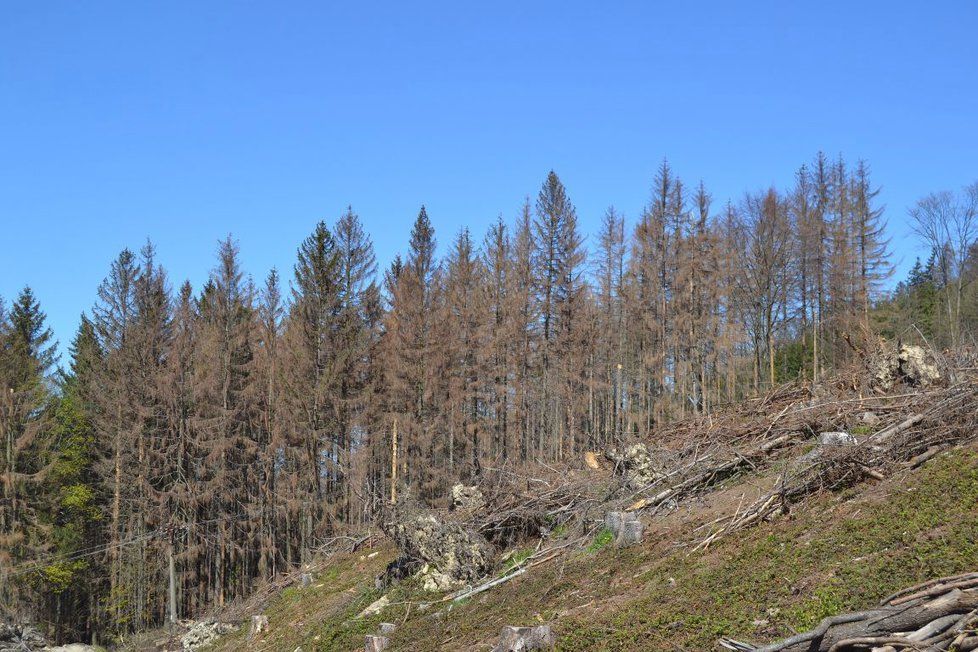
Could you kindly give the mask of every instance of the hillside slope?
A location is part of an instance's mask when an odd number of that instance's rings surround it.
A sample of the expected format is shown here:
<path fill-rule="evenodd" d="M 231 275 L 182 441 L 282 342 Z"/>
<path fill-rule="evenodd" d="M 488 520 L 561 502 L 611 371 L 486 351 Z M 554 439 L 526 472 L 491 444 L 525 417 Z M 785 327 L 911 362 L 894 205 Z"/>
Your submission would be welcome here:
<path fill-rule="evenodd" d="M 599 534 L 587 545 L 465 602 L 424 605 L 441 597 L 422 591 L 415 580 L 404 581 L 389 591 L 390 606 L 381 614 L 363 618 L 355 616 L 381 596 L 372 581 L 397 554 L 390 545 L 333 557 L 316 573 L 311 587 L 288 587 L 267 604 L 270 631 L 248 642 L 245 627 L 221 640 L 215 650 L 362 650 L 365 635 L 376 631 L 381 621 L 397 623 L 389 650 L 489 650 L 502 626 L 550 623 L 558 637 L 558 649 L 573 650 L 713 650 L 720 635 L 765 642 L 809 628 L 828 615 L 869 606 L 893 591 L 927 579 L 978 568 L 978 451 L 970 445 L 943 453 L 917 469 L 853 489 L 818 495 L 785 517 L 722 540 L 703 553 L 677 544 L 710 519 L 716 504 L 763 491 L 772 474 L 742 478 L 701 499 L 672 518 L 649 528 L 643 545 L 616 549 Z"/>

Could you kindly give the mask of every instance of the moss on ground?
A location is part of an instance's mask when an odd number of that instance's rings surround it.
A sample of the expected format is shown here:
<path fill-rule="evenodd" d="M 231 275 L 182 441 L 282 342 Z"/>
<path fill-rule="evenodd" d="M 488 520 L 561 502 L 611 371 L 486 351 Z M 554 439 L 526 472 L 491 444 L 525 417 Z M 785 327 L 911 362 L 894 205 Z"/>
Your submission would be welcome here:
<path fill-rule="evenodd" d="M 809 628 L 827 615 L 864 608 L 897 590 L 932 577 L 978 569 L 978 455 L 971 451 L 955 451 L 935 459 L 916 472 L 874 488 L 870 497 L 860 497 L 865 489 L 822 496 L 797 509 L 786 518 L 719 541 L 709 552 L 689 554 L 662 544 L 628 548 L 609 546 L 581 550 L 461 604 L 438 603 L 423 609 L 420 603 L 438 599 L 410 581 L 396 586 L 388 594 L 392 605 L 381 615 L 365 619 L 353 618 L 379 595 L 371 581 L 390 558 L 391 550 L 366 564 L 355 557 L 340 560 L 308 590 L 288 589 L 268 607 L 271 631 L 259 650 L 362 650 L 364 634 L 375 632 L 381 620 L 399 623 L 390 650 L 482 649 L 495 638 L 501 626 L 552 623 L 562 650 L 713 650 L 717 637 L 728 636 L 761 642 Z M 220 647 L 235 650 L 233 636 Z"/>

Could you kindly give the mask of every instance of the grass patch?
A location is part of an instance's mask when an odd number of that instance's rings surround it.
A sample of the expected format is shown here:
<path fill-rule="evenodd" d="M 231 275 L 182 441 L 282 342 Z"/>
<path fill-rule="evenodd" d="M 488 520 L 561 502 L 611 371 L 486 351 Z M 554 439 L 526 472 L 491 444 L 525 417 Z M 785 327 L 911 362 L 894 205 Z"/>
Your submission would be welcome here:
<path fill-rule="evenodd" d="M 504 568 L 500 575 L 505 575 L 523 565 L 526 560 L 531 557 L 534 551 L 533 548 L 522 548 L 517 550 L 506 560 Z"/>
<path fill-rule="evenodd" d="M 587 547 L 587 551 L 591 553 L 598 551 L 614 541 L 614 534 L 609 528 L 604 528 L 596 533 L 592 541 Z"/>

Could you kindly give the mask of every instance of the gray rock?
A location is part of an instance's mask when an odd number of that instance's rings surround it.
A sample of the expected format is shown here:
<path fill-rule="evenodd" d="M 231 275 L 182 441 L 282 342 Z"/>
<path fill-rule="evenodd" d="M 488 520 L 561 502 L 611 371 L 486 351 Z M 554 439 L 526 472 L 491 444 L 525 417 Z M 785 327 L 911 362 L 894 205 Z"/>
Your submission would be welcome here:
<path fill-rule="evenodd" d="M 417 510 L 395 514 L 385 527 L 404 558 L 418 560 L 428 567 L 422 572 L 431 577 L 435 590 L 446 590 L 472 582 L 484 576 L 492 569 L 494 549 L 483 537 L 474 530 L 452 521 L 442 521 L 432 513 L 422 510 Z"/>
<path fill-rule="evenodd" d="M 616 539 L 617 546 L 627 546 L 641 543 L 644 531 L 644 525 L 639 519 L 624 522 L 621 532 Z"/>
<path fill-rule="evenodd" d="M 616 535 L 621 529 L 625 519 L 625 512 L 615 511 L 610 511 L 605 514 L 605 527 Z"/>
<path fill-rule="evenodd" d="M 461 484 L 456 484 L 451 488 L 452 496 L 452 509 L 471 511 L 475 511 L 482 508 L 486 503 L 484 496 L 478 486 L 468 486 Z"/>
<path fill-rule="evenodd" d="M 865 411 L 859 415 L 859 422 L 864 425 L 872 427 L 878 425 L 881 421 L 880 417 L 871 411 Z"/>
<path fill-rule="evenodd" d="M 553 648 L 556 643 L 556 638 L 548 625 L 530 627 L 522 627 L 504 626 L 500 633 L 500 638 L 493 652 L 521 652 L 527 650 L 541 650 Z"/>
<path fill-rule="evenodd" d="M 857 441 L 855 437 L 849 433 L 839 431 L 841 432 L 824 432 L 819 434 L 818 443 L 823 446 L 847 446 L 856 445 Z"/>
<path fill-rule="evenodd" d="M 919 387 L 925 387 L 941 380 L 941 374 L 933 355 L 921 346 L 902 344 L 897 348 L 888 343 L 883 345 L 882 350 L 871 358 L 870 367 L 873 386 L 883 390 L 888 390 L 898 383 Z"/>
<path fill-rule="evenodd" d="M 248 639 L 251 640 L 262 633 L 269 631 L 269 621 L 267 615 L 261 614 L 259 615 L 253 615 L 251 619 L 251 623 L 248 636 Z"/>
<path fill-rule="evenodd" d="M 205 620 L 191 624 L 189 630 L 180 638 L 182 649 L 186 652 L 195 652 L 200 649 L 212 644 L 221 636 L 235 630 L 236 626 L 232 624 L 219 622 L 211 620 Z"/>
<path fill-rule="evenodd" d="M 302 573 L 300 577 L 300 585 L 302 588 L 306 588 L 310 586 L 313 581 L 313 576 L 309 573 Z"/>
<path fill-rule="evenodd" d="M 940 380 L 941 374 L 932 355 L 921 346 L 901 345 L 898 357 L 901 374 L 909 385 L 925 387 Z"/>
<path fill-rule="evenodd" d="M 365 646 L 364 648 L 365 652 L 380 652 L 386 649 L 391 641 L 385 636 L 367 635 L 365 638 Z"/>
<path fill-rule="evenodd" d="M 380 598 L 369 605 L 360 613 L 358 617 L 361 618 L 378 614 L 386 608 L 389 604 L 390 600 L 388 595 L 385 595 Z"/>
<path fill-rule="evenodd" d="M 381 622 L 380 625 L 380 634 L 384 635 L 392 633 L 396 630 L 396 624 L 387 622 Z"/>
<path fill-rule="evenodd" d="M 649 485 L 664 476 L 657 468 L 656 462 L 646 444 L 638 443 L 626 447 L 619 451 L 611 451 L 606 455 L 615 463 L 628 479 L 628 485 L 634 489 L 640 489 Z"/>

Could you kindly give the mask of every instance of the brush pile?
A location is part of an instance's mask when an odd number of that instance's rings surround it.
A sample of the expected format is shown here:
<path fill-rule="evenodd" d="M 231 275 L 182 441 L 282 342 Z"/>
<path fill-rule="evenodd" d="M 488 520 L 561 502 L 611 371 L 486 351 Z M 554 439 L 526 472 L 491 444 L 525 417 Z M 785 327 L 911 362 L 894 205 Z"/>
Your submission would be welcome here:
<path fill-rule="evenodd" d="M 961 652 L 978 649 L 978 572 L 940 579 L 915 586 L 888 597 L 875 609 L 831 617 L 824 620 L 815 629 L 760 648 L 730 639 L 722 639 L 718 644 L 727 650 L 765 652 L 898 652 L 902 650 L 954 651 Z"/>
<path fill-rule="evenodd" d="M 915 468 L 940 451 L 978 436 L 978 387 L 971 384 L 959 384 L 954 386 L 918 394 L 889 404 L 886 426 L 847 441 L 822 441 L 812 450 L 787 462 L 775 488 L 749 505 L 726 518 L 696 548 L 704 548 L 723 535 L 738 531 L 790 509 L 790 505 L 818 491 L 843 489 L 868 479 L 880 480 L 902 468 Z"/>

